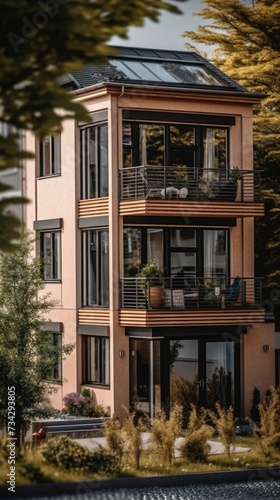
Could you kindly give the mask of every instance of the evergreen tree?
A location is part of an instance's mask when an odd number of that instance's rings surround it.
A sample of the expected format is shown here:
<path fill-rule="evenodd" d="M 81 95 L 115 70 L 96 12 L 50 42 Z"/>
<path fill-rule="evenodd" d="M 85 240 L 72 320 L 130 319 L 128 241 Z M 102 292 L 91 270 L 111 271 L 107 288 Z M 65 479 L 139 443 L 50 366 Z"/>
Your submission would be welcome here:
<path fill-rule="evenodd" d="M 58 85 L 58 78 L 74 70 L 80 69 L 85 63 L 97 64 L 104 62 L 104 57 L 113 51 L 107 44 L 115 34 L 126 39 L 129 26 L 141 26 L 146 18 L 157 21 L 162 10 L 178 13 L 177 2 L 188 0 L 131 0 L 127 2 L 119 0 L 5 0 L 1 4 L 0 31 L 0 59 L 1 65 L 0 100 L 1 104 L 0 121 L 10 127 L 9 134 L 0 132 L 0 171 L 9 167 L 19 166 L 19 161 L 31 155 L 26 151 L 21 150 L 19 142 L 19 131 L 30 130 L 43 137 L 51 132 L 60 131 L 63 119 L 75 117 L 86 120 L 86 110 L 78 103 L 73 102 L 71 94 Z M 12 249 L 15 236 L 20 237 L 20 225 L 5 213 L 6 203 L 0 202 L 0 249 Z M 4 187 L 0 185 L 0 194 Z"/>
<path fill-rule="evenodd" d="M 0 394 L 0 428 L 7 429 L 8 422 L 15 421 L 10 426 L 14 432 L 19 446 L 21 433 L 27 428 L 32 418 L 34 418 L 40 407 L 48 401 L 48 397 L 54 389 L 46 380 L 49 378 L 50 371 L 54 365 L 63 355 L 70 354 L 74 346 L 69 344 L 62 347 L 55 347 L 51 341 L 50 333 L 44 328 L 44 321 L 45 315 L 53 304 L 47 296 L 41 295 L 44 286 L 41 276 L 40 261 L 32 256 L 31 251 L 33 242 L 26 235 L 16 251 L 11 253 L 0 253 L 0 371 L 1 375 Z M 14 415 L 10 414 L 8 419 L 8 388 L 13 388 L 15 395 Z"/>
<path fill-rule="evenodd" d="M 270 308 L 275 314 L 277 327 L 280 326 L 279 290 L 280 282 L 280 196 L 279 192 L 280 176 L 280 151 L 279 147 L 280 129 L 280 38 L 279 34 L 280 18 L 280 0 L 234 0 L 204 0 L 204 7 L 197 15 L 209 21 L 207 25 L 199 26 L 196 32 L 186 31 L 183 36 L 187 37 L 194 42 L 215 46 L 212 56 L 212 62 L 223 71 L 249 90 L 263 95 L 260 105 L 256 106 L 254 113 L 254 146 L 255 168 L 262 170 L 263 186 L 262 193 L 266 211 L 266 217 L 256 221 L 256 275 L 265 276 L 265 298 L 269 300 Z"/>

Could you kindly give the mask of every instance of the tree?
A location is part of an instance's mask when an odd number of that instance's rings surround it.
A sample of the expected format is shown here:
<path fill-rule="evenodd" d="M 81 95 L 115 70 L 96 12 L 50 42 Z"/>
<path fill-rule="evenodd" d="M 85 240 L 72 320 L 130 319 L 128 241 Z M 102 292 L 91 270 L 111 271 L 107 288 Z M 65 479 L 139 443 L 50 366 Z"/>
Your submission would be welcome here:
<path fill-rule="evenodd" d="M 54 391 L 53 386 L 46 382 L 53 366 L 63 356 L 71 353 L 74 346 L 69 344 L 62 347 L 55 347 L 51 341 L 50 335 L 44 327 L 45 315 L 49 309 L 53 305 L 48 296 L 41 296 L 44 286 L 41 276 L 40 261 L 31 256 L 33 241 L 25 235 L 17 250 L 10 253 L 0 253 L 0 369 L 1 376 L 0 395 L 0 428 L 7 429 L 7 424 L 17 440 L 19 446 L 21 433 L 27 428 L 31 420 L 39 412 L 40 406 L 47 402 L 49 395 Z M 15 410 L 8 415 L 8 403 L 12 399 Z M 13 394 L 14 398 L 8 399 L 10 390 Z"/>
<path fill-rule="evenodd" d="M 63 120 L 69 118 L 86 119 L 85 108 L 78 103 L 74 103 L 69 93 L 58 84 L 58 78 L 74 70 L 80 69 L 85 63 L 100 64 L 112 50 L 108 43 L 114 34 L 126 39 L 129 26 L 141 26 L 146 18 L 157 22 L 162 9 L 175 13 L 181 13 L 174 3 L 188 0 L 131 0 L 127 3 L 120 0 L 3 0 L 1 4 L 0 39 L 1 83 L 0 81 L 1 108 L 0 119 L 9 129 L 7 134 L 0 133 L 0 171 L 9 167 L 18 166 L 21 160 L 31 155 L 19 146 L 19 137 L 22 131 L 30 130 L 42 137 L 61 130 Z M 4 212 L 6 204 L 0 203 L 0 248 L 7 249 L 13 248 L 13 239 L 20 236 L 20 226 Z"/>
<path fill-rule="evenodd" d="M 256 168 L 262 170 L 263 186 L 262 196 L 265 203 L 266 218 L 256 221 L 256 274 L 260 276 L 266 276 L 266 297 L 274 307 L 275 318 L 279 328 L 280 315 L 279 304 L 280 268 L 280 197 L 279 193 L 280 173 L 280 151 L 279 147 L 280 127 L 280 82 L 279 78 L 280 64 L 280 40 L 279 36 L 280 14 L 280 0 L 252 0 L 251 2 L 238 0 L 234 2 L 230 0 L 204 0 L 205 8 L 196 15 L 210 21 L 207 25 L 200 26 L 196 32 L 187 31 L 183 34 L 192 41 L 216 46 L 212 56 L 213 63 L 230 76 L 250 91 L 263 94 L 263 98 L 259 106 L 254 109 L 254 155 Z"/>

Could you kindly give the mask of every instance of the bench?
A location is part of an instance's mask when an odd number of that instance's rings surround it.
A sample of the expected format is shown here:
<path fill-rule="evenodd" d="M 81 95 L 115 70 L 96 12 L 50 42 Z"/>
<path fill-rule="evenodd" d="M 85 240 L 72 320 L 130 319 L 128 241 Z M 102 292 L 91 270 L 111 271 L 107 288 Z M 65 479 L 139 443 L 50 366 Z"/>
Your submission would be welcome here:
<path fill-rule="evenodd" d="M 46 438 L 56 437 L 55 436 L 67 434 L 70 438 L 79 438 L 102 437 L 103 435 L 104 421 L 105 423 L 106 418 L 98 418 L 97 417 L 93 418 L 61 419 L 37 420 L 32 423 L 31 429 L 32 435 L 38 434 L 40 429 L 45 429 L 46 433 Z"/>

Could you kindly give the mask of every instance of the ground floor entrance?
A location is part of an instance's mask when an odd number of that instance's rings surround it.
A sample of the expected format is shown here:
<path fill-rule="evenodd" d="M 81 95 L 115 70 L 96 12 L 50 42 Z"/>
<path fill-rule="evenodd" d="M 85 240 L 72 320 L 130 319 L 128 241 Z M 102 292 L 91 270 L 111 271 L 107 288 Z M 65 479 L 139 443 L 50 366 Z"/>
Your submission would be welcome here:
<path fill-rule="evenodd" d="M 184 412 L 188 412 L 192 403 L 199 406 L 214 409 L 216 401 L 223 407 L 233 405 L 237 415 L 240 407 L 240 343 L 236 340 L 226 340 L 218 336 L 214 336 L 210 339 L 202 336 L 198 338 L 182 338 L 130 339 L 130 405 L 134 410 L 146 413 L 153 417 L 162 407 L 168 414 L 172 405 L 178 404 L 183 407 Z"/>

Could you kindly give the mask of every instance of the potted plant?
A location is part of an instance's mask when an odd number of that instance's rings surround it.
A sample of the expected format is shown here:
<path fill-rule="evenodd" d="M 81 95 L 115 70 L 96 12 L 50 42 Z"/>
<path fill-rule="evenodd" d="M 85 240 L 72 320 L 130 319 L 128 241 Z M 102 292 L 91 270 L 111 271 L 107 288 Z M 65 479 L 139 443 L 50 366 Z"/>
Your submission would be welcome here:
<path fill-rule="evenodd" d="M 220 180 L 219 182 L 210 182 L 210 186 L 215 199 L 219 199 L 221 201 L 235 201 L 237 194 L 238 184 L 238 180 L 242 178 L 239 167 L 233 167 L 229 172 L 228 179 L 224 180 Z"/>
<path fill-rule="evenodd" d="M 237 183 L 242 177 L 239 167 L 235 166 L 230 170 L 229 177 L 233 182 Z"/>
<path fill-rule="evenodd" d="M 162 300 L 162 292 L 163 278 L 165 274 L 165 269 L 158 265 L 158 264 L 155 259 L 142 266 L 140 271 L 136 277 L 143 279 L 140 282 L 140 286 L 146 290 L 148 290 L 149 303 L 152 308 L 156 308 L 161 306 Z"/>
<path fill-rule="evenodd" d="M 238 182 L 242 177 L 240 170 L 237 166 L 234 166 L 229 172 L 229 179 L 226 181 L 224 181 L 224 199 L 230 201 L 235 201 L 237 195 L 238 183 Z"/>

